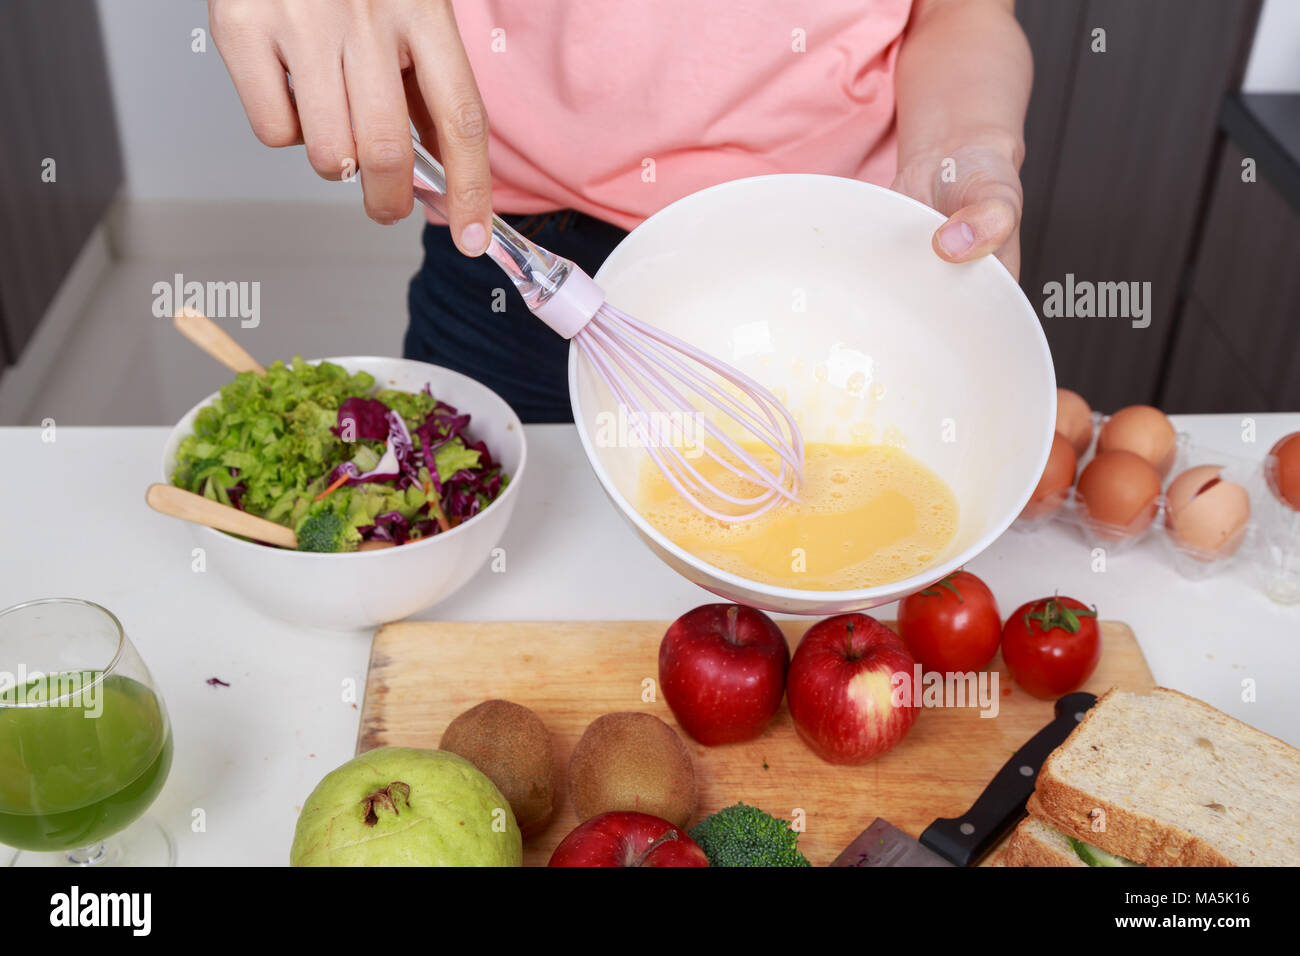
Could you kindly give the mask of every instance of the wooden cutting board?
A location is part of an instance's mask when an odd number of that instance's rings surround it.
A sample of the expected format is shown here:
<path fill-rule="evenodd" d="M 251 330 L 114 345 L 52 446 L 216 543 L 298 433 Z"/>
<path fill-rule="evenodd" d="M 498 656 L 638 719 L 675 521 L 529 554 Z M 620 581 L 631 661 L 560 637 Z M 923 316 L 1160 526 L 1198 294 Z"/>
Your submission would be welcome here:
<path fill-rule="evenodd" d="M 452 718 L 488 698 L 505 698 L 534 709 L 552 733 L 560 782 L 558 812 L 548 828 L 525 843 L 524 865 L 545 865 L 556 845 L 578 822 L 566 796 L 567 764 L 571 749 L 592 719 L 613 711 L 644 711 L 657 715 L 681 733 L 664 699 L 646 700 L 657 687 L 657 654 L 667 622 L 622 621 L 614 622 L 406 622 L 384 626 L 373 640 L 356 752 L 385 745 L 435 748 Z M 707 748 L 682 734 L 694 757 L 700 800 L 696 818 L 741 800 L 789 820 L 802 809 L 806 823 L 799 845 L 814 866 L 825 866 L 879 815 L 915 837 L 934 819 L 963 814 L 1013 752 L 1053 718 L 1053 703 L 1032 698 L 1011 681 L 999 653 L 992 665 L 999 673 L 997 717 L 981 717 L 978 707 L 924 709 L 906 738 L 893 751 L 863 766 L 842 767 L 825 764 L 798 740 L 785 703 L 763 735 L 752 742 Z M 1122 623 L 1102 622 L 1103 656 L 1096 672 L 1084 688 L 1099 695 L 1114 685 L 1133 692 L 1151 689 L 1154 681 L 1131 630 Z M 780 622 L 792 650 L 812 622 Z"/>

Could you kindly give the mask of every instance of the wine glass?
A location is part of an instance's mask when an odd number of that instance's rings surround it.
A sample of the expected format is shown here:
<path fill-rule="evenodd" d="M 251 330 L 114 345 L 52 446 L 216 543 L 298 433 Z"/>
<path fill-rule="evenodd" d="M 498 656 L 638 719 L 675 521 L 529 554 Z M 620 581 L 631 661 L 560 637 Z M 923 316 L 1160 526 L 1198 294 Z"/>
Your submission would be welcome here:
<path fill-rule="evenodd" d="M 172 762 L 173 742 L 164 705 L 144 664 L 113 613 L 90 601 L 51 597 L 19 604 L 0 612 L 0 843 L 19 850 L 11 864 L 44 866 L 173 865 L 176 856 L 170 836 L 152 820 L 139 820 L 161 790 Z"/>

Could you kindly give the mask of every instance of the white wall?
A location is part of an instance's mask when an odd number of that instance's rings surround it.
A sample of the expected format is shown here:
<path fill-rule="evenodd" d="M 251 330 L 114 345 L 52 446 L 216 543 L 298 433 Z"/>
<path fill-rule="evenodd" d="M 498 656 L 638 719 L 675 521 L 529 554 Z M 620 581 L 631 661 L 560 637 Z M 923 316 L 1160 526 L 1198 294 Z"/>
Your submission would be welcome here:
<path fill-rule="evenodd" d="M 1254 43 L 1243 82 L 1243 89 L 1248 92 L 1300 92 L 1300 0 L 1266 0 L 1261 12 Z"/>
<path fill-rule="evenodd" d="M 125 163 L 127 195 L 132 199 L 328 200 L 361 203 L 358 185 L 322 181 L 308 165 L 302 146 L 272 151 L 254 138 L 225 67 L 209 35 L 206 53 L 191 52 L 191 30 L 208 27 L 207 4 L 201 0 L 97 0 Z"/>

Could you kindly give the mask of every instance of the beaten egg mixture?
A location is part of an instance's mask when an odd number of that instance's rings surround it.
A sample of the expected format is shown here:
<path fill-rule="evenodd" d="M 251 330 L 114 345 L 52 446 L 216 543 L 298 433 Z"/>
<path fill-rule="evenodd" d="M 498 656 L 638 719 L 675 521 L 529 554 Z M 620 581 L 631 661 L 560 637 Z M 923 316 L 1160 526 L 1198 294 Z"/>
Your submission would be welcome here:
<path fill-rule="evenodd" d="M 901 448 L 885 445 L 840 445 L 811 443 L 807 446 L 803 485 L 798 503 L 779 506 L 750 521 L 728 525 L 702 513 L 680 497 L 650 460 L 645 462 L 638 487 L 638 510 L 654 527 L 679 546 L 720 569 L 764 584 L 808 590 L 845 590 L 872 587 L 906 578 L 937 561 L 955 534 L 958 520 L 958 501 L 943 480 Z M 754 487 L 705 456 L 691 462 L 714 486 L 736 495 L 754 495 Z M 770 466 L 778 460 L 770 449 L 748 449 Z"/>

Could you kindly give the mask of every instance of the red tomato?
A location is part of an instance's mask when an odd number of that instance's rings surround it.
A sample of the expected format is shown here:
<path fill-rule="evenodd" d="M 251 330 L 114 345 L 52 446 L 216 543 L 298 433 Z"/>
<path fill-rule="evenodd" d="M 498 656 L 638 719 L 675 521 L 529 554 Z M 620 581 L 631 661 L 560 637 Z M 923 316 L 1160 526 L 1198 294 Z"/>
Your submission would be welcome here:
<path fill-rule="evenodd" d="M 979 671 L 995 656 L 1001 635 L 1001 619 L 994 596 L 982 580 L 970 572 L 958 571 L 926 589 L 901 599 L 898 615 L 899 634 L 925 671 L 952 672 Z"/>
<path fill-rule="evenodd" d="M 1096 610 L 1068 597 L 1050 597 L 1028 603 L 1017 609 L 1007 620 L 1002 637 L 1003 657 L 1014 680 L 1031 695 L 1045 699 L 1053 699 L 1075 690 L 1089 678 L 1097 666 L 1102 650 Z"/>

